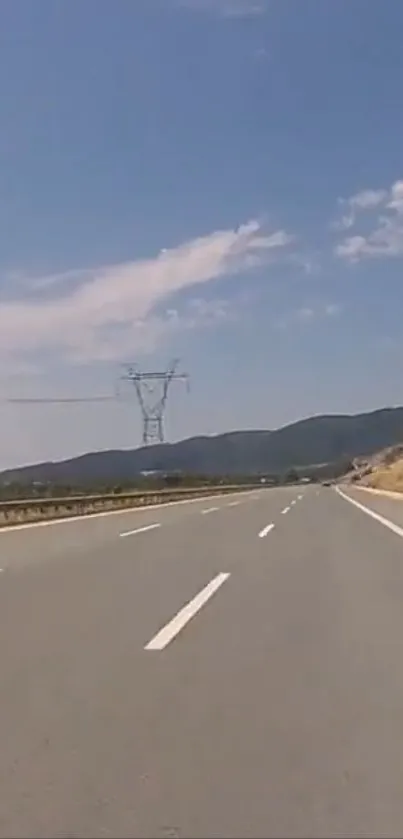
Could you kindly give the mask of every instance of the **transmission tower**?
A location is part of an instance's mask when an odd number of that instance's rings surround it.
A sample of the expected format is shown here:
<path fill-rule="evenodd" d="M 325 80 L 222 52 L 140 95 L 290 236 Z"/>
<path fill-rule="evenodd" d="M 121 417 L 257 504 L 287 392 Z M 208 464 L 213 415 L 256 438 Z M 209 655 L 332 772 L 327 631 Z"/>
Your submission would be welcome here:
<path fill-rule="evenodd" d="M 175 359 L 165 372 L 142 372 L 136 364 L 125 364 L 126 373 L 120 379 L 132 382 L 135 388 L 141 412 L 143 425 L 142 441 L 144 446 L 164 442 L 164 416 L 170 384 L 174 381 L 184 381 L 189 385 L 189 377 L 187 373 L 177 372 L 179 360 Z"/>
<path fill-rule="evenodd" d="M 120 376 L 120 380 L 127 380 L 133 383 L 135 387 L 141 411 L 143 426 L 142 440 L 144 445 L 159 442 L 164 442 L 164 428 L 163 423 L 169 388 L 172 381 L 176 380 L 185 381 L 189 387 L 189 377 L 187 373 L 177 372 L 179 360 L 175 359 L 165 372 L 142 372 L 136 364 L 125 364 L 126 375 Z M 30 404 L 51 403 L 55 404 L 101 402 L 119 401 L 121 397 L 118 386 L 114 395 L 96 395 L 84 397 L 79 396 L 63 397 L 16 397 L 3 400 L 9 403 Z"/>

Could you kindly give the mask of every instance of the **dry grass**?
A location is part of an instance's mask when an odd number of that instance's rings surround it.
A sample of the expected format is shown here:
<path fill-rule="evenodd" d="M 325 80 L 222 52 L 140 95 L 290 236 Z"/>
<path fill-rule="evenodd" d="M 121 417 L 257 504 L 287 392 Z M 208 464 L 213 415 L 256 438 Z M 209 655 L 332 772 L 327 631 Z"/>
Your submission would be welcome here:
<path fill-rule="evenodd" d="M 366 478 L 365 483 L 368 486 L 377 489 L 392 491 L 403 492 L 403 458 L 400 459 L 388 465 L 384 464 L 374 468 L 371 474 Z"/>

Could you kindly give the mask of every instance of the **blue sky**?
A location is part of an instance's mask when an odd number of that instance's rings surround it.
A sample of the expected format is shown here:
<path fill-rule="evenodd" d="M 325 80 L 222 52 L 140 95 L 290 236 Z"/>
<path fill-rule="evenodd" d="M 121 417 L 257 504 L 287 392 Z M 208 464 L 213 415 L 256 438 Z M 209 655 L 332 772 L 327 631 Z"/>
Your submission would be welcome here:
<path fill-rule="evenodd" d="M 352 412 L 402 403 L 403 111 L 402 102 L 403 54 L 401 47 L 403 6 L 400 2 L 295 0 L 91 0 L 81 4 L 64 0 L 3 0 L 0 7 L 0 384 L 3 398 L 112 394 L 122 361 L 137 361 L 142 367 L 160 367 L 179 354 L 193 381 L 189 395 L 179 383 L 173 390 L 166 421 L 169 439 L 239 428 L 272 428 L 314 413 Z M 88 450 L 138 445 L 140 424 L 135 402 L 129 398 L 115 404 L 3 406 L 3 442 L 0 466 L 68 456 Z"/>

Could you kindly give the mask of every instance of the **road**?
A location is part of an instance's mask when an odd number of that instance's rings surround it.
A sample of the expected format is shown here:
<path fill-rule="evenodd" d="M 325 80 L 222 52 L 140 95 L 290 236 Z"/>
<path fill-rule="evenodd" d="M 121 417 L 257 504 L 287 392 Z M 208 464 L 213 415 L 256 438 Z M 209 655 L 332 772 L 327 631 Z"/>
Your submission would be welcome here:
<path fill-rule="evenodd" d="M 0 837 L 289 837 L 368 836 L 399 837 L 403 836 L 403 503 L 347 489 L 347 499 L 331 488 L 291 487 L 218 498 L 0 533 Z"/>

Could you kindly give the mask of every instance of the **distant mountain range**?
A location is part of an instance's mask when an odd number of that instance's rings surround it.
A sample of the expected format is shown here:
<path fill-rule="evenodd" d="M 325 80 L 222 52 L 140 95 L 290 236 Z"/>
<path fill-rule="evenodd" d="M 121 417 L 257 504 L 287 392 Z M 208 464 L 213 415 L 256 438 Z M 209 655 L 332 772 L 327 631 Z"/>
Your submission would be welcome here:
<path fill-rule="evenodd" d="M 168 472 L 179 470 L 186 473 L 213 475 L 279 474 L 293 467 L 303 467 L 315 464 L 332 463 L 371 454 L 383 448 L 403 442 L 403 407 L 378 410 L 370 413 L 351 415 L 327 415 L 311 417 L 275 430 L 237 431 L 214 436 L 198 436 L 172 444 L 166 444 L 133 450 L 113 450 L 90 453 L 60 462 L 48 462 L 0 472 L 0 479 L 3 483 L 14 481 L 29 483 L 36 481 L 76 485 L 103 482 L 120 482 L 134 480 L 141 472 L 157 470 Z"/>

